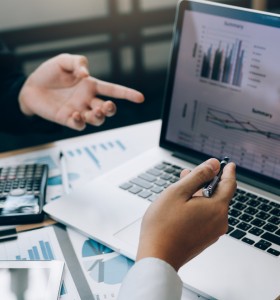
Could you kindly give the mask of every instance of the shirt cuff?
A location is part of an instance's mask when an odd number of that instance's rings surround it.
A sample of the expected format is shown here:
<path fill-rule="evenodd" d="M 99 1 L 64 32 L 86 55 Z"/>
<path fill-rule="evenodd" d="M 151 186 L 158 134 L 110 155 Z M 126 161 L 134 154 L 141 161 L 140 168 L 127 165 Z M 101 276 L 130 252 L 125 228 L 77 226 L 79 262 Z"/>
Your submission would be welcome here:
<path fill-rule="evenodd" d="M 145 258 L 139 261 L 132 267 L 124 280 L 120 290 L 118 300 L 133 299 L 165 300 L 170 299 L 177 300 L 181 299 L 182 289 L 182 282 L 177 273 L 171 265 L 160 259 L 150 257 L 152 258 Z"/>

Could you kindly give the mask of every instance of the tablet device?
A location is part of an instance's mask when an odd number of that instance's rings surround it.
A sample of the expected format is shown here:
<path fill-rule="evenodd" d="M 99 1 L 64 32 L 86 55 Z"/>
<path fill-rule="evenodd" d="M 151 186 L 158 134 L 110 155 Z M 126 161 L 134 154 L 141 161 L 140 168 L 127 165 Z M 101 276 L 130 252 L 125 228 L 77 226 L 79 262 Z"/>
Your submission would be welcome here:
<path fill-rule="evenodd" d="M 0 299 L 19 300 L 57 300 L 59 296 L 60 292 L 64 265 L 64 261 L 58 261 L 54 260 L 52 261 L 0 261 L 0 280 L 1 284 L 0 295 Z"/>

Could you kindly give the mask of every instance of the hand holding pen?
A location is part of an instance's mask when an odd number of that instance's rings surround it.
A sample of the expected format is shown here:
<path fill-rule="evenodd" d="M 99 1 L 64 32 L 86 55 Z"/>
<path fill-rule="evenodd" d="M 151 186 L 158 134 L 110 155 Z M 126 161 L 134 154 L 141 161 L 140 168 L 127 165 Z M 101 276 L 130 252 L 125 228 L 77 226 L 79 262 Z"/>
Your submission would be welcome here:
<path fill-rule="evenodd" d="M 218 173 L 211 182 L 207 183 L 207 184 L 202 190 L 203 197 L 204 196 L 208 198 L 212 196 L 214 192 L 217 187 L 218 184 L 221 179 L 221 175 L 222 177 L 224 167 L 228 164 L 230 158 L 226 157 L 220 162 L 220 169 Z"/>

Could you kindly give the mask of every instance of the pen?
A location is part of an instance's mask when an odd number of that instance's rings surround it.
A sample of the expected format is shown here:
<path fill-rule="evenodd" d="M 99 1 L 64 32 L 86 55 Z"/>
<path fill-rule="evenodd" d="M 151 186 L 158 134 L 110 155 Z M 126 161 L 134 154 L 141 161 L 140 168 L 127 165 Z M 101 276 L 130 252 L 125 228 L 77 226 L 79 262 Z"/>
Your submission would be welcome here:
<path fill-rule="evenodd" d="M 229 160 L 229 158 L 228 157 L 224 157 L 224 158 L 220 163 L 220 169 L 218 173 L 211 182 L 207 183 L 205 187 L 202 190 L 203 196 L 208 197 L 208 198 L 212 196 L 221 178 L 223 171 L 224 167 L 228 164 Z"/>
<path fill-rule="evenodd" d="M 30 224 L 26 224 L 14 226 L 8 226 L 10 227 L 5 226 L 5 227 L 0 226 L 0 242 L 2 242 L 13 239 L 17 239 L 18 235 L 18 233 L 25 231 L 26 231 L 43 227 L 55 224 L 57 222 L 51 219 L 45 219 L 43 222 Z"/>
<path fill-rule="evenodd" d="M 70 192 L 71 188 L 71 184 L 69 183 L 68 176 L 66 161 L 65 157 L 63 152 L 61 151 L 59 155 L 59 157 L 61 168 L 61 173 L 62 183 L 65 194 L 68 194 Z"/>

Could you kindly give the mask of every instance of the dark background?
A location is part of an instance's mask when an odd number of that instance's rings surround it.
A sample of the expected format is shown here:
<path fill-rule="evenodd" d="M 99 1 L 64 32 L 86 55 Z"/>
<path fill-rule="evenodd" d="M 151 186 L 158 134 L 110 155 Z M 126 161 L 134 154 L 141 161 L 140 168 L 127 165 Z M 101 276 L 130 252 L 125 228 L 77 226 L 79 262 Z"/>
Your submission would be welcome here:
<path fill-rule="evenodd" d="M 173 0 L 170 5 L 148 10 L 141 10 L 141 0 L 126 0 L 130 10 L 125 13 L 119 11 L 117 0 L 107 0 L 107 15 L 99 17 L 78 20 L 23 28 L 16 28 L 0 31 L 0 39 L 4 40 L 13 51 L 15 51 L 27 75 L 43 61 L 57 54 L 65 52 L 76 54 L 84 54 L 89 58 L 91 74 L 101 79 L 135 88 L 144 93 L 146 100 L 144 104 L 138 105 L 120 100 L 116 100 L 118 111 L 117 115 L 109 119 L 100 127 L 88 126 L 84 132 L 78 132 L 65 128 L 52 134 L 30 134 L 22 136 L 16 136 L 0 133 L 0 152 L 41 144 L 56 140 L 103 130 L 159 119 L 161 114 L 168 59 L 172 35 L 172 28 L 175 15 L 175 8 L 177 1 Z M 252 1 L 241 0 L 237 1 L 217 1 L 224 3 L 246 7 L 251 7 Z M 269 1 L 265 10 L 276 11 L 280 6 L 277 1 Z"/>

